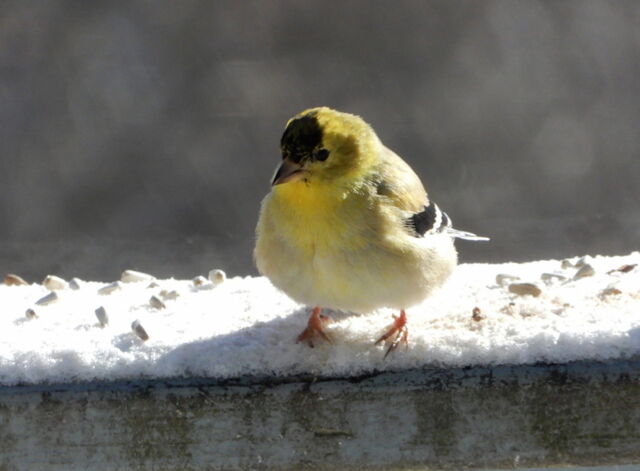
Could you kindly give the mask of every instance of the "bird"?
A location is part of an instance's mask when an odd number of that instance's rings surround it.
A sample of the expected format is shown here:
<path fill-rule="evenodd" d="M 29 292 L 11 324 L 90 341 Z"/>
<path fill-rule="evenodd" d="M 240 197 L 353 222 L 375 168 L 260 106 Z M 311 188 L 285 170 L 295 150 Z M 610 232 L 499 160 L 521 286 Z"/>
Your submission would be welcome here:
<path fill-rule="evenodd" d="M 403 159 L 383 144 L 372 127 L 359 116 L 325 107 L 317 107 L 303 110 L 288 121 L 280 141 L 281 161 L 272 178 L 270 191 L 262 201 L 256 229 L 254 257 L 259 273 L 296 302 L 313 308 L 306 327 L 296 340 L 313 346 L 318 341 L 334 342 L 324 329 L 330 318 L 322 313 L 322 309 L 366 313 L 382 308 L 391 308 L 400 312 L 374 344 L 388 343 L 385 358 L 401 344 L 408 345 L 407 309 L 422 302 L 446 281 L 457 264 L 457 252 L 452 241 L 456 238 L 471 240 L 489 240 L 471 233 L 454 229 L 450 218 L 428 195 L 419 177 Z"/>

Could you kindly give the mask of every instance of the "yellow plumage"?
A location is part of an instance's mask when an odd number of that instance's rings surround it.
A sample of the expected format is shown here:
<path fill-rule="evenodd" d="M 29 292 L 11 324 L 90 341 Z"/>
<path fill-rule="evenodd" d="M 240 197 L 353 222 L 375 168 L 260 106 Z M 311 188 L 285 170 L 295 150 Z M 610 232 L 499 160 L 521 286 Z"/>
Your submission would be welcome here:
<path fill-rule="evenodd" d="M 326 108 L 314 108 L 302 112 L 288 122 L 281 143 L 283 161 L 274 178 L 271 191 L 263 201 L 257 228 L 257 240 L 254 254 L 258 269 L 276 286 L 300 303 L 349 311 L 366 312 L 383 306 L 403 310 L 422 301 L 450 275 L 458 260 L 450 232 L 427 227 L 447 218 L 428 199 L 424 187 L 412 169 L 399 157 L 383 145 L 371 127 L 359 117 Z"/>

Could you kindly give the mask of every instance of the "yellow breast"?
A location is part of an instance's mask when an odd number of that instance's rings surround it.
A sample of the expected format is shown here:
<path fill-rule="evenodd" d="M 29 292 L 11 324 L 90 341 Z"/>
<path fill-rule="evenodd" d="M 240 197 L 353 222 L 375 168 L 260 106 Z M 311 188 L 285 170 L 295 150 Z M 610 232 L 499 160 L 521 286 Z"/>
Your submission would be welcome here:
<path fill-rule="evenodd" d="M 363 194 L 316 182 L 312 183 L 301 181 L 274 186 L 273 190 L 273 209 L 274 223 L 289 242 L 310 256 L 320 253 L 332 253 L 360 248 L 367 244 L 366 233 L 368 226 L 362 213 L 367 211 L 367 201 Z"/>

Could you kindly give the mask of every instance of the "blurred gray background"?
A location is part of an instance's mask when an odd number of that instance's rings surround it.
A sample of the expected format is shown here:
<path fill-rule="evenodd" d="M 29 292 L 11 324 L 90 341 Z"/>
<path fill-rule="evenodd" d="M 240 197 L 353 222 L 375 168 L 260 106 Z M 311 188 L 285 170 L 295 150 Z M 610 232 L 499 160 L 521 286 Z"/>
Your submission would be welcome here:
<path fill-rule="evenodd" d="M 251 253 L 259 204 L 279 159 L 278 143 L 287 118 L 305 108 L 324 105 L 359 114 L 372 124 L 384 142 L 404 157 L 423 178 L 433 199 L 450 214 L 457 227 L 493 237 L 491 243 L 458 242 L 462 261 L 516 261 L 587 254 L 620 254 L 639 249 L 640 229 L 640 2 L 636 1 L 198 1 L 132 2 L 3 0 L 0 6 L 0 269 L 38 282 L 47 273 L 108 281 L 128 267 L 162 276 L 191 277 L 217 267 L 232 275 L 256 274 Z"/>

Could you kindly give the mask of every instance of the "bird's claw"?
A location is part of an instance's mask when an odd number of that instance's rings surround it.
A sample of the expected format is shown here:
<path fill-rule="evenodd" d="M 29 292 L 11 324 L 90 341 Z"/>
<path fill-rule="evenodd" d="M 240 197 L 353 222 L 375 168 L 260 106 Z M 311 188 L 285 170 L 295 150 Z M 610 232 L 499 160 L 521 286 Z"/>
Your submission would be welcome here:
<path fill-rule="evenodd" d="M 391 342 L 384 355 L 384 359 L 402 343 L 408 346 L 408 332 L 406 315 L 403 309 L 398 317 L 394 315 L 394 321 L 390 329 L 378 339 L 375 343 L 377 345 L 393 337 Z"/>
<path fill-rule="evenodd" d="M 320 313 L 321 309 L 317 307 L 313 310 L 308 322 L 306 329 L 297 337 L 297 342 L 306 341 L 310 348 L 314 348 L 313 339 L 318 337 L 323 340 L 331 344 L 334 344 L 331 338 L 323 329 L 323 327 L 326 323 L 331 322 L 331 318 Z"/>

